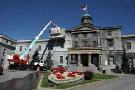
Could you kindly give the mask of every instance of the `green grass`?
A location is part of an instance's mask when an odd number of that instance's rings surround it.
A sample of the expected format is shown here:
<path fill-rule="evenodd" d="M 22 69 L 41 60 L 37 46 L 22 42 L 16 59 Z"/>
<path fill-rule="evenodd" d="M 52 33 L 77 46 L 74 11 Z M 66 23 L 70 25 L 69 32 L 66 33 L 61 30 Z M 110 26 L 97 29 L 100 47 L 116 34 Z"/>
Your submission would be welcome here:
<path fill-rule="evenodd" d="M 49 86 L 48 77 L 48 75 L 51 73 L 46 72 L 48 73 L 44 73 L 43 75 L 42 84 L 41 82 L 41 87 L 48 87 Z"/>
<path fill-rule="evenodd" d="M 99 80 L 94 79 L 92 80 L 84 80 L 79 82 L 73 83 L 69 83 L 56 85 L 55 86 L 56 89 L 64 89 L 68 88 L 79 85 L 83 85 L 89 83 L 96 82 L 97 81 L 101 81 Z"/>
<path fill-rule="evenodd" d="M 117 77 L 118 76 L 110 75 L 99 74 L 95 74 L 94 73 L 93 78 L 92 80 L 83 80 L 79 82 L 71 83 L 59 84 L 55 85 L 55 88 L 58 89 L 64 89 L 75 86 L 80 85 L 82 85 L 94 82 L 103 80 L 108 79 L 112 79 Z M 41 87 L 49 87 L 48 77 L 49 73 L 44 73 L 43 79 L 42 80 Z"/>

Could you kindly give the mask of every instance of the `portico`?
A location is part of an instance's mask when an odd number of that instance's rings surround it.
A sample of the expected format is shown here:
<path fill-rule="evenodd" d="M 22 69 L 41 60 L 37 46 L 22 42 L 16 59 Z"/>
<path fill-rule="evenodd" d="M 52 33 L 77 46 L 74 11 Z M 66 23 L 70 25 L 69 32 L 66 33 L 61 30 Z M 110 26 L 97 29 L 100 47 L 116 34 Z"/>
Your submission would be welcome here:
<path fill-rule="evenodd" d="M 76 49 L 74 48 L 70 48 L 68 51 L 69 58 L 68 63 L 69 64 L 76 64 L 78 66 L 82 65 L 84 67 L 88 67 L 92 64 L 93 64 L 98 68 L 101 62 L 101 48 L 80 48 Z"/>

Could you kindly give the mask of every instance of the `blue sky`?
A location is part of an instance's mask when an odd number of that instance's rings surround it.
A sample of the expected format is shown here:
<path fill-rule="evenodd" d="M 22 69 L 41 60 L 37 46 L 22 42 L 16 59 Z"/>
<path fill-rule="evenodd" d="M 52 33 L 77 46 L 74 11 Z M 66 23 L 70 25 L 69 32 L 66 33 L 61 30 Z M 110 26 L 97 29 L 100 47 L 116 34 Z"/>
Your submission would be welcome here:
<path fill-rule="evenodd" d="M 68 29 L 78 26 L 80 24 L 80 20 L 82 16 L 84 13 L 80 8 L 82 4 L 87 3 L 88 5 L 88 13 L 92 16 L 94 24 L 97 26 L 101 27 L 116 26 L 123 26 L 122 33 L 125 34 L 135 34 L 135 0 L 0 0 L 0 33 L 2 33 L 11 37 L 18 40 L 23 39 L 30 39 L 34 38 L 47 23 L 49 19 L 50 19 L 55 22 L 58 26 Z M 44 33 L 41 38 L 47 38 L 48 34 Z"/>

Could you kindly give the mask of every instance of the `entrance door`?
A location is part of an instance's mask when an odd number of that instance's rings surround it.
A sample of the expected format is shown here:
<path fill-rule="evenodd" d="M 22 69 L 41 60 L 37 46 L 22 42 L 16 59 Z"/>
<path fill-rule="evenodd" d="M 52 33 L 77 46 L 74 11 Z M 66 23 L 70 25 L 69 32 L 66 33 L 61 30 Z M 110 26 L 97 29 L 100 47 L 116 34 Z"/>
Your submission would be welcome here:
<path fill-rule="evenodd" d="M 88 66 L 88 55 L 86 54 L 82 54 L 81 57 L 81 62 L 83 66 Z"/>
<path fill-rule="evenodd" d="M 99 55 L 97 54 L 92 54 L 91 57 L 91 63 L 95 65 L 97 67 L 99 67 Z"/>

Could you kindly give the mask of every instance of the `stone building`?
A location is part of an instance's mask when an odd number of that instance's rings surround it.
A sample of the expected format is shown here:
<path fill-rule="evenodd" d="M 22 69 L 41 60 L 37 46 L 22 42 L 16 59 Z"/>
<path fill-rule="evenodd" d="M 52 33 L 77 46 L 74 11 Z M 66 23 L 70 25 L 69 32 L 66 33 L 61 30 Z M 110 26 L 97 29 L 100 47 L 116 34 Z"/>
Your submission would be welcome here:
<path fill-rule="evenodd" d="M 86 70 L 89 66 L 90 67 L 96 68 L 102 71 L 105 70 L 106 72 L 110 72 L 110 71 L 115 69 L 116 65 L 120 66 L 121 60 L 122 49 L 121 36 L 121 28 L 119 27 L 103 27 L 105 28 L 98 27 L 93 24 L 92 18 L 90 15 L 86 14 L 82 17 L 80 26 L 76 27 L 72 30 L 68 31 L 66 31 L 66 34 L 70 34 L 72 39 L 72 47 L 70 48 L 68 48 L 69 62 L 70 65 L 74 65 L 72 64 L 74 63 L 78 64 L 76 66 L 77 68 L 81 66 L 84 69 L 82 70 Z"/>
<path fill-rule="evenodd" d="M 131 68 L 135 67 L 135 35 L 122 35 L 122 36 L 123 50 L 124 48 L 126 52 L 126 56 L 128 59 L 130 67 Z"/>
<path fill-rule="evenodd" d="M 0 35 L 0 65 L 1 63 L 6 70 L 7 68 L 7 67 L 9 64 L 7 60 L 7 56 L 10 55 L 12 55 L 13 54 L 16 47 L 17 41 L 5 35 L 1 34 Z"/>

